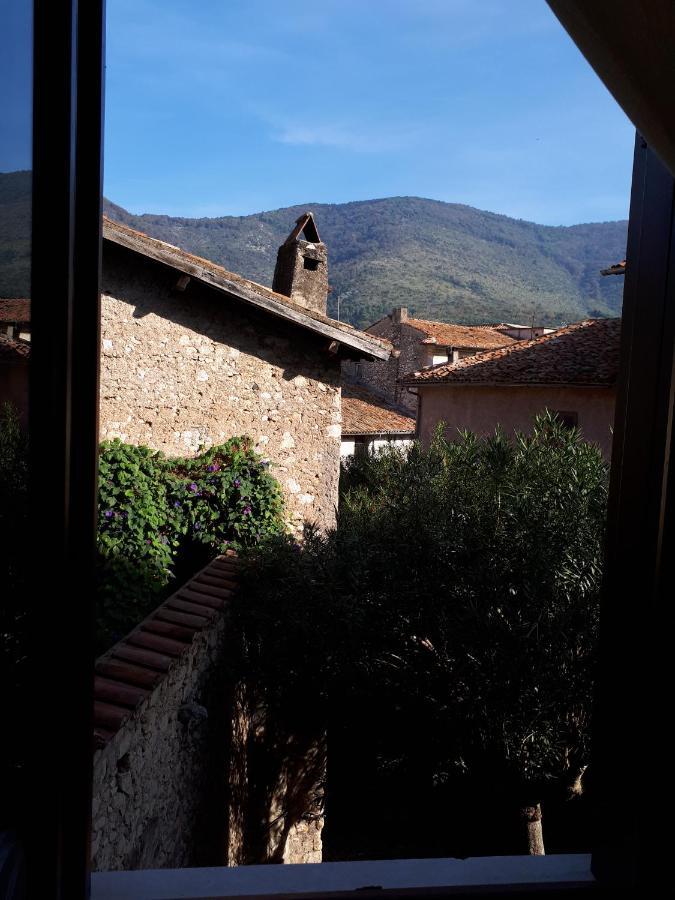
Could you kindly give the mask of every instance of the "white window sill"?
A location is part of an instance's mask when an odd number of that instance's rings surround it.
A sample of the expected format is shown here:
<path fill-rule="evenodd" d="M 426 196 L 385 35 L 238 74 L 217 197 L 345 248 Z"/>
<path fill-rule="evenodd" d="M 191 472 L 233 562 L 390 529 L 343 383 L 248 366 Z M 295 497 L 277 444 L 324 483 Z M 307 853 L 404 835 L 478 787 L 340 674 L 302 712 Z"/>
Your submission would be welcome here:
<path fill-rule="evenodd" d="M 531 886 L 585 886 L 595 882 L 590 870 L 591 854 L 563 854 L 538 857 L 520 856 L 480 857 L 464 859 L 414 859 L 312 864 L 153 870 L 93 873 L 91 900 L 195 900 L 199 898 L 254 897 L 296 894 L 314 896 L 323 893 L 377 888 L 381 889 L 466 888 L 476 889 L 510 885 Z"/>

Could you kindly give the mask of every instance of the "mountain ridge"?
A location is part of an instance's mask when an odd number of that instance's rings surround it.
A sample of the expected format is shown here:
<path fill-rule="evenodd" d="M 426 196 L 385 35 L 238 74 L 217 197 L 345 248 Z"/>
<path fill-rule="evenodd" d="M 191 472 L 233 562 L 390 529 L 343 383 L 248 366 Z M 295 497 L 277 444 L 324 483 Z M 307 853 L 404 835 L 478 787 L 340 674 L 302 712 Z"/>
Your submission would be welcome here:
<path fill-rule="evenodd" d="M 136 215 L 109 201 L 104 201 L 104 211 L 113 219 L 209 259 L 261 284 L 271 284 L 277 250 L 302 212 L 311 208 L 329 254 L 329 314 L 336 317 L 339 300 L 341 320 L 363 328 L 397 306 L 407 306 L 412 316 L 466 324 L 519 320 L 556 326 L 590 316 L 618 315 L 621 307 L 622 279 L 600 277 L 599 270 L 625 256 L 627 223 L 623 221 L 556 226 L 538 224 L 465 205 L 417 197 L 393 197 L 334 204 L 306 203 L 248 215 L 192 218 L 150 213 Z M 25 184 L 26 173 L 0 174 L 0 295 L 17 294 L 21 279 L 26 283 L 30 187 Z"/>

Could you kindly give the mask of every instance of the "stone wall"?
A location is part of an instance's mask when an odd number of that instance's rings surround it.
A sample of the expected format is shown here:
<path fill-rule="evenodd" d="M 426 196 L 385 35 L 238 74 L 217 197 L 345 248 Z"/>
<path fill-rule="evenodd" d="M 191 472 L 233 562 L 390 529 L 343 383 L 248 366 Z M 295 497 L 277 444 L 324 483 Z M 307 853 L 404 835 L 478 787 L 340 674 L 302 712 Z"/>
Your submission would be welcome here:
<path fill-rule="evenodd" d="M 220 295 L 192 281 L 183 292 L 176 290 L 176 274 L 155 262 L 141 260 L 122 248 L 105 243 L 103 271 L 100 439 L 118 437 L 126 442 L 147 445 L 171 455 L 189 454 L 239 434 L 252 436 L 257 450 L 272 461 L 272 472 L 282 485 L 293 527 L 299 529 L 304 521 L 313 521 L 323 529 L 333 524 L 338 495 L 340 436 L 340 367 L 314 335 L 286 324 L 235 299 Z"/>
<path fill-rule="evenodd" d="M 255 696 L 255 689 L 241 680 L 231 662 L 239 658 L 236 622 L 229 614 L 231 598 L 239 579 L 236 557 L 218 557 L 161 605 L 130 634 L 97 660 L 94 690 L 94 740 L 92 827 L 92 867 L 96 871 L 246 864 L 321 862 L 326 747 L 324 738 L 290 733 L 288 723 L 271 717 Z"/>
<path fill-rule="evenodd" d="M 321 242 L 311 242 L 298 239 L 282 245 L 279 249 L 273 282 L 273 290 L 292 298 L 295 302 L 312 310 L 326 315 L 328 290 L 328 268 L 327 247 Z"/>
<path fill-rule="evenodd" d="M 398 379 L 425 366 L 425 349 L 421 342 L 424 337 L 422 332 L 406 323 L 406 313 L 403 311 L 403 322 L 397 309 L 391 315 L 386 316 L 366 329 L 367 334 L 390 341 L 395 348 L 395 352 L 388 361 L 358 362 L 347 362 L 342 365 L 346 379 L 362 385 L 415 417 L 417 410 L 417 396 L 406 387 L 398 384 Z"/>
<path fill-rule="evenodd" d="M 223 737 L 225 616 L 220 614 L 211 626 L 197 634 L 189 648 L 144 701 L 122 725 L 106 746 L 94 754 L 92 825 L 92 869 L 107 870 L 215 865 L 222 861 L 223 824 L 225 812 L 224 743 Z"/>

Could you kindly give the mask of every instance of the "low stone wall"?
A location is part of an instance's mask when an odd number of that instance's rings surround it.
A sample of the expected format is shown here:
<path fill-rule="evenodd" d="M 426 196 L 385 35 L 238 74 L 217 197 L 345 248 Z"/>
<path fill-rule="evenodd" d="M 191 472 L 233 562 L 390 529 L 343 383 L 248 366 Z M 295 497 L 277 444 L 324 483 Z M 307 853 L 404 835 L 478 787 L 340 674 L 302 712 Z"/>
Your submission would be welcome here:
<path fill-rule="evenodd" d="M 235 689 L 227 660 L 232 658 L 232 634 L 228 630 L 228 602 L 238 583 L 236 557 L 219 557 L 164 603 L 134 631 L 97 661 L 95 687 L 95 744 L 92 821 L 92 866 L 95 871 L 269 862 L 321 862 L 321 819 L 316 789 L 324 771 L 325 747 L 299 741 L 290 769 L 286 757 L 280 766 L 268 751 L 258 752 L 269 730 L 259 709 L 254 717 Z M 263 791 L 270 799 L 268 820 L 260 819 L 255 799 Z"/>
<path fill-rule="evenodd" d="M 97 662 L 95 719 L 98 748 L 94 757 L 92 863 L 95 870 L 173 867 L 215 864 L 222 862 L 225 792 L 224 776 L 226 687 L 225 660 L 228 583 L 223 577 L 234 563 L 215 561 L 157 610 L 128 637 Z M 208 582 L 222 580 L 221 591 Z"/>

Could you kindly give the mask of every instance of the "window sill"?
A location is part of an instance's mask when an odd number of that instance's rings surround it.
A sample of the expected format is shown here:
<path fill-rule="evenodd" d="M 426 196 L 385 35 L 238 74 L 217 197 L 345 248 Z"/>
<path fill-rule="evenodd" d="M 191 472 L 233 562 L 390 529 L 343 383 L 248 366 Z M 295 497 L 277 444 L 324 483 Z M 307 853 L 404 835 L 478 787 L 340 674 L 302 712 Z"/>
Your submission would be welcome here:
<path fill-rule="evenodd" d="M 91 900 L 194 900 L 198 898 L 271 897 L 338 895 L 343 892 L 359 891 L 362 898 L 371 889 L 383 898 L 393 891 L 419 892 L 467 889 L 473 893 L 495 889 L 531 889 L 590 888 L 595 882 L 590 868 L 591 854 L 563 854 L 538 857 L 519 856 L 481 857 L 464 859 L 419 859 L 311 864 L 152 870 L 92 873 Z"/>

